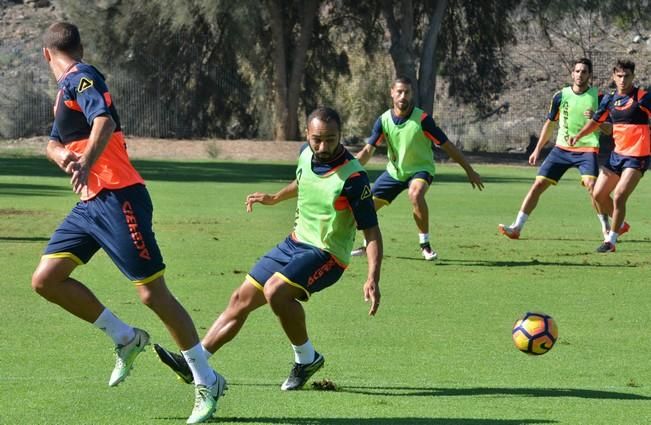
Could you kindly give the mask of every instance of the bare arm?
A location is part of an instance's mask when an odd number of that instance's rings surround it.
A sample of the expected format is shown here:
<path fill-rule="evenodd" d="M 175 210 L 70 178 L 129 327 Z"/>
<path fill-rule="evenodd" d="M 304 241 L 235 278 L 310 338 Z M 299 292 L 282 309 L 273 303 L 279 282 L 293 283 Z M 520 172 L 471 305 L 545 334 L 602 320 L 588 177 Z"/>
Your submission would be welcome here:
<path fill-rule="evenodd" d="M 294 179 L 293 181 L 276 193 L 272 194 L 257 192 L 248 195 L 245 202 L 247 212 L 252 212 L 254 202 L 255 203 L 260 203 L 263 205 L 274 205 L 285 200 L 296 197 L 298 193 L 298 182 Z"/>
<path fill-rule="evenodd" d="M 46 155 L 48 159 L 54 163 L 61 169 L 68 174 L 72 174 L 72 170 L 70 164 L 74 162 L 78 159 L 78 155 L 73 152 L 66 149 L 63 144 L 56 140 L 50 140 L 46 148 Z"/>
<path fill-rule="evenodd" d="M 480 176 L 467 161 L 463 154 L 461 152 L 452 142 L 448 141 L 448 142 L 441 144 L 440 146 L 448 155 L 451 158 L 456 162 L 464 169 L 473 188 L 477 188 L 481 191 L 484 187 L 484 186 Z"/>
<path fill-rule="evenodd" d="M 362 165 L 365 165 L 369 160 L 372 156 L 375 150 L 375 149 L 374 145 L 366 144 L 355 156 Z"/>
<path fill-rule="evenodd" d="M 91 132 L 84 152 L 79 157 L 77 161 L 72 174 L 71 183 L 75 192 L 80 193 L 86 187 L 90 170 L 106 147 L 116 127 L 116 124 L 110 115 L 100 115 L 93 120 Z"/>
<path fill-rule="evenodd" d="M 570 146 L 574 146 L 578 140 L 596 130 L 600 125 L 600 123 L 591 118 L 584 126 L 576 135 L 569 138 L 568 142 Z"/>
<path fill-rule="evenodd" d="M 381 297 L 379 284 L 380 278 L 380 273 L 383 254 L 383 247 L 382 238 L 379 226 L 375 226 L 368 229 L 364 229 L 364 235 L 367 242 L 366 251 L 368 266 L 368 276 L 363 288 L 365 302 L 371 300 L 371 306 L 369 311 L 369 315 L 375 315 L 379 307 Z"/>
<path fill-rule="evenodd" d="M 544 124 L 541 130 L 538 141 L 534 149 L 529 158 L 529 164 L 534 166 L 538 162 L 539 156 L 541 152 L 544 147 L 548 142 L 552 136 L 553 132 L 557 125 L 557 122 L 547 119 Z"/>

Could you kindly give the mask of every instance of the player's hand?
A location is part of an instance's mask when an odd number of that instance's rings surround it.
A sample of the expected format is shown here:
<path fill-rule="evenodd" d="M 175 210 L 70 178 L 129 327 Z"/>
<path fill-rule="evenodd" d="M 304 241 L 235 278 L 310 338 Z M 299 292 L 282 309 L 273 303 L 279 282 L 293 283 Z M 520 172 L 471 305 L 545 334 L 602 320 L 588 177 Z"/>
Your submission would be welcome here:
<path fill-rule="evenodd" d="M 69 168 L 72 176 L 70 182 L 74 192 L 78 194 L 87 189 L 87 185 L 88 179 L 90 172 L 90 167 L 85 161 L 83 156 L 76 161 L 70 163 L 66 169 L 67 173 Z"/>
<path fill-rule="evenodd" d="M 588 109 L 583 113 L 584 117 L 585 117 L 589 119 L 594 115 L 594 111 L 592 109 Z"/>
<path fill-rule="evenodd" d="M 371 306 L 368 315 L 374 316 L 379 308 L 381 296 L 380 291 L 379 285 L 375 280 L 370 279 L 366 281 L 363 287 L 364 297 L 365 302 L 371 302 Z"/>
<path fill-rule="evenodd" d="M 266 193 L 256 192 L 255 193 L 249 194 L 246 199 L 245 203 L 247 212 L 252 212 L 254 202 L 255 203 L 260 203 L 264 205 L 274 205 L 274 198 L 270 195 Z"/>
<path fill-rule="evenodd" d="M 528 163 L 533 166 L 538 162 L 538 159 L 539 153 L 535 151 L 529 156 Z"/>
<path fill-rule="evenodd" d="M 68 150 L 64 148 L 60 148 L 57 152 L 57 155 L 55 159 L 56 164 L 65 172 L 72 175 L 73 169 L 77 165 L 71 165 L 78 161 L 79 157 L 76 153 Z"/>
<path fill-rule="evenodd" d="M 577 140 L 576 136 L 572 136 L 568 138 L 568 143 L 570 146 L 574 146 L 576 144 Z"/>
<path fill-rule="evenodd" d="M 480 190 L 480 191 L 484 189 L 484 185 L 479 174 L 472 169 L 466 173 L 470 182 L 474 190 L 474 188 L 476 188 Z"/>

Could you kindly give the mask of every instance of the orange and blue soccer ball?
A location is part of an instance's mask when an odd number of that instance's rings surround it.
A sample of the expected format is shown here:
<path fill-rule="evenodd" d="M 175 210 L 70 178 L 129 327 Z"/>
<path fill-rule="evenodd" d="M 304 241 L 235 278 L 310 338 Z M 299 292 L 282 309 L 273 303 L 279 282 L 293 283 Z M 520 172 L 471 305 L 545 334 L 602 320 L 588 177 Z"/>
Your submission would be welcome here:
<path fill-rule="evenodd" d="M 541 355 L 547 353 L 554 345 L 558 338 L 558 328 L 554 319 L 550 316 L 543 313 L 537 313 L 527 312 L 523 317 L 515 322 L 512 332 L 512 338 L 516 348 L 525 353 L 532 355 Z"/>

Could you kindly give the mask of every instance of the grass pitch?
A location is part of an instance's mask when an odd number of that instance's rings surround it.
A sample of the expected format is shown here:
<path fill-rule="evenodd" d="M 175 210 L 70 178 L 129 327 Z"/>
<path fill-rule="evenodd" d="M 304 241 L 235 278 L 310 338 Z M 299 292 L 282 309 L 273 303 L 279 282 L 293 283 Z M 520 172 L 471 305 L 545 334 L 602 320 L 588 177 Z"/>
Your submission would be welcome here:
<path fill-rule="evenodd" d="M 368 317 L 361 290 L 366 274 L 365 259 L 355 258 L 341 281 L 305 304 L 312 341 L 327 361 L 315 378 L 327 392 L 312 388 L 287 394 L 278 389 L 291 368 L 292 352 L 274 315 L 266 307 L 254 312 L 238 337 L 210 360 L 229 381 L 230 390 L 220 402 L 215 424 L 384 425 L 647 424 L 651 417 L 651 376 L 649 358 L 651 219 L 648 213 L 651 194 L 647 175 L 629 201 L 628 220 L 632 226 L 614 254 L 593 253 L 600 242 L 600 226 L 574 170 L 569 171 L 561 183 L 544 194 L 518 242 L 498 235 L 497 223 L 511 223 L 536 172 L 533 167 L 477 166 L 487 185 L 484 192 L 473 191 L 458 166 L 442 165 L 428 194 L 433 242 L 441 260 L 431 263 L 419 259 L 416 230 L 405 195 L 379 213 L 385 244 L 381 307 L 376 317 Z M 4 277 L 1 282 L 0 313 L 3 322 L 0 379 L 0 424 L 183 424 L 193 405 L 192 387 L 179 384 L 149 349 L 141 356 L 127 381 L 115 389 L 106 386 L 113 363 L 111 340 L 90 326 L 37 296 L 29 287 L 31 274 L 52 231 L 76 201 L 66 177 L 44 159 L 27 157 L 0 158 L 0 259 Z M 256 205 L 252 214 L 244 213 L 244 196 L 253 191 L 275 192 L 293 178 L 294 164 L 135 161 L 146 180 L 155 205 L 155 229 L 167 266 L 166 281 L 204 333 L 257 258 L 287 235 L 293 222 L 293 201 L 271 207 Z M 87 284 L 121 319 L 150 331 L 153 341 L 172 347 L 171 339 L 151 311 L 140 305 L 134 289 L 102 252 L 73 275 Z M 512 347 L 510 328 L 519 316 L 530 309 L 553 315 L 559 326 L 560 340 L 549 354 L 529 358 Z"/>

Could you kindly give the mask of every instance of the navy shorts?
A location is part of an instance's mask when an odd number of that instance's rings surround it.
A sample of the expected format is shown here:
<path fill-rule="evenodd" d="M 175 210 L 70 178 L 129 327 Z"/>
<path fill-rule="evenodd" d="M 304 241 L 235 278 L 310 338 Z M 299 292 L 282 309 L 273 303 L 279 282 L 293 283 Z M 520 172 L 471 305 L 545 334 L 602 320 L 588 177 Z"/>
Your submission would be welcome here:
<path fill-rule="evenodd" d="M 276 274 L 287 283 L 303 290 L 306 294 L 301 300 L 307 300 L 311 294 L 322 290 L 332 285 L 339 280 L 345 270 L 346 266 L 342 265 L 332 254 L 311 245 L 299 242 L 290 235 L 283 241 L 264 255 L 253 267 L 248 275 L 249 280 L 257 287 L 262 290 L 266 281 Z"/>
<path fill-rule="evenodd" d="M 637 157 L 620 155 L 613 151 L 610 155 L 608 162 L 603 166 L 607 169 L 620 176 L 625 168 L 631 168 L 639 170 L 643 176 L 649 165 L 650 156 Z"/>
<path fill-rule="evenodd" d="M 569 168 L 578 167 L 582 177 L 587 177 L 596 178 L 599 172 L 598 163 L 598 155 L 594 152 L 573 152 L 554 147 L 542 164 L 538 172 L 538 177 L 544 178 L 551 181 L 554 185 L 558 182 Z"/>
<path fill-rule="evenodd" d="M 386 204 L 390 204 L 401 192 L 408 188 L 411 182 L 412 181 L 417 179 L 426 181 L 429 186 L 433 182 L 433 176 L 427 172 L 423 171 L 413 174 L 410 178 L 405 181 L 401 181 L 394 179 L 386 170 L 375 181 L 372 188 L 372 192 L 374 200 L 384 201 Z"/>
<path fill-rule="evenodd" d="M 55 258 L 69 258 L 80 265 L 87 263 L 100 248 L 104 250 L 124 275 L 137 284 L 146 284 L 163 275 L 165 266 L 152 229 L 153 206 L 147 189 L 140 184 L 117 190 L 103 190 L 95 197 L 87 201 L 79 202 L 54 232 L 44 252 L 44 257 Z"/>

